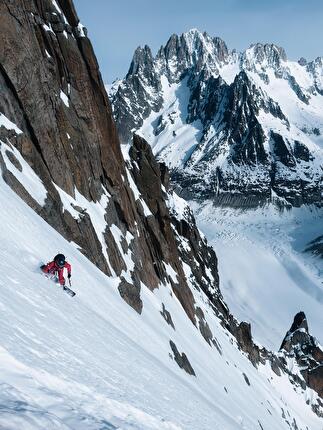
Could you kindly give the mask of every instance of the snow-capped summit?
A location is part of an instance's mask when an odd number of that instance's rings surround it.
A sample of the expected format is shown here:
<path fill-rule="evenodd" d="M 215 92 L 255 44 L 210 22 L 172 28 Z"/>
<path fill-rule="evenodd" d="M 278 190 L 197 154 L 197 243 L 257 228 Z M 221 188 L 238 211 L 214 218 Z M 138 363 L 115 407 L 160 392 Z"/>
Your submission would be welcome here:
<path fill-rule="evenodd" d="M 156 155 L 171 167 L 173 180 L 184 197 L 199 199 L 210 198 L 220 204 L 257 206 L 274 199 L 285 205 L 299 206 L 305 203 L 321 204 L 323 156 L 323 76 L 322 57 L 310 62 L 289 61 L 283 48 L 272 44 L 256 43 L 241 53 L 228 49 L 224 41 L 193 29 L 181 35 L 172 35 L 166 44 L 153 57 L 148 47 L 137 50 L 127 75 L 110 93 L 115 117 L 122 142 L 127 142 L 134 131 L 139 132 L 150 142 Z"/>
<path fill-rule="evenodd" d="M 206 68 L 212 72 L 217 74 L 219 65 L 226 62 L 228 55 L 228 50 L 226 44 L 219 38 L 212 38 L 206 33 L 200 33 L 197 29 L 193 29 L 179 36 L 174 33 L 168 41 L 165 46 L 160 48 L 156 56 L 156 62 L 161 73 L 166 75 L 171 83 L 176 82 L 180 79 L 182 74 L 189 68 L 193 68 L 195 73 L 199 73 L 202 69 Z"/>
<path fill-rule="evenodd" d="M 287 61 L 287 57 L 284 49 L 274 44 L 265 44 L 257 43 L 252 45 L 242 53 L 241 58 L 243 65 L 242 67 L 248 69 L 257 71 L 257 66 L 264 71 L 269 68 L 272 68 L 276 70 L 279 70 L 283 63 Z"/>

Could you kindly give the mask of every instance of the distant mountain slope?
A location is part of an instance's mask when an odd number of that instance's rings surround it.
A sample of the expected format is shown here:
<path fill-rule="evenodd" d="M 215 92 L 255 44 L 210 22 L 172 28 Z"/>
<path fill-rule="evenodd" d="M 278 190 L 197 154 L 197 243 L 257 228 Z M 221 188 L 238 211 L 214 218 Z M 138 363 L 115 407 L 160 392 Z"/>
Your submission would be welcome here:
<path fill-rule="evenodd" d="M 156 155 L 173 169 L 172 177 L 182 195 L 187 198 L 200 199 L 212 198 L 218 204 L 244 207 L 257 206 L 269 200 L 276 200 L 283 204 L 298 206 L 304 203 L 322 204 L 323 128 L 323 61 L 320 57 L 308 63 L 303 59 L 298 62 L 289 61 L 283 49 L 271 44 L 255 44 L 242 53 L 230 51 L 221 39 L 212 37 L 195 29 L 179 36 L 173 35 L 154 58 L 148 46 L 136 50 L 128 72 L 124 79 L 115 83 L 110 89 L 114 114 L 121 139 L 125 142 L 129 139 L 132 131 L 139 131 L 151 144 Z"/>

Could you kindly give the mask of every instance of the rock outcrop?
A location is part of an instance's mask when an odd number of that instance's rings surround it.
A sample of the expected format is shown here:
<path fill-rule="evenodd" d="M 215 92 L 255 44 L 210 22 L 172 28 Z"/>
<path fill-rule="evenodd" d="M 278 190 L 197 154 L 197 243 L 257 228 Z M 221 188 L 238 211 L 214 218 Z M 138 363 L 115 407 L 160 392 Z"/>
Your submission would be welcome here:
<path fill-rule="evenodd" d="M 292 325 L 290 329 L 286 334 L 281 346 L 280 350 L 283 351 L 288 358 L 293 360 L 297 363 L 301 375 L 308 386 L 313 389 L 323 398 L 323 350 L 315 338 L 309 334 L 308 324 L 304 312 L 298 312 L 295 317 Z"/>
<path fill-rule="evenodd" d="M 174 356 L 174 360 L 175 360 L 179 367 L 186 371 L 189 375 L 196 376 L 195 372 L 190 363 L 185 353 L 180 353 L 177 348 L 175 343 L 171 340 L 170 341 L 170 345 Z"/>
<path fill-rule="evenodd" d="M 163 262 L 172 262 L 172 268 L 176 271 L 177 283 L 172 275 L 168 275 L 168 280 L 172 284 L 175 294 L 192 320 L 197 318 L 200 322 L 204 317 L 194 309 L 194 300 L 190 286 L 196 288 L 202 290 L 211 301 L 222 297 L 219 287 L 219 280 L 217 268 L 217 260 L 214 250 L 210 247 L 197 229 L 193 215 L 186 203 L 170 190 L 168 170 L 165 165 L 158 163 L 153 155 L 150 145 L 140 136 L 135 135 L 129 153 L 130 169 L 139 191 L 152 215 L 145 218 L 146 229 L 151 233 L 156 247 L 150 251 L 155 254 L 156 270 L 163 274 Z M 187 279 L 191 280 L 189 287 Z"/>

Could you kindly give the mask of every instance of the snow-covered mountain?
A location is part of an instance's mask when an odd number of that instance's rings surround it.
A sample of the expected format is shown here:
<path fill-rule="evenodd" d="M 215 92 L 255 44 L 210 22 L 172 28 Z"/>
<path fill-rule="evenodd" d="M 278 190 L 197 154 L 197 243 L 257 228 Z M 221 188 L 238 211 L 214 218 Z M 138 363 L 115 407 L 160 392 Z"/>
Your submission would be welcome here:
<path fill-rule="evenodd" d="M 167 166 L 157 162 L 148 143 L 142 137 L 134 136 L 131 146 L 120 147 L 109 103 L 91 44 L 70 0 L 33 0 L 22 3 L 16 0 L 4 0 L 0 5 L 3 42 L 0 46 L 0 82 L 2 93 L 0 100 L 0 312 L 0 428 L 4 430 L 35 429 L 111 430 L 116 429 L 223 429 L 322 430 L 322 346 L 310 334 L 304 313 L 298 313 L 287 335 L 283 336 L 293 317 L 287 316 L 288 324 L 281 333 L 282 346 L 271 351 L 253 340 L 250 323 L 237 321 L 226 304 L 220 289 L 217 256 L 196 226 L 194 217 L 186 202 L 172 190 Z M 50 259 L 58 252 L 66 254 L 72 266 L 72 282 L 77 295 L 73 299 L 40 273 L 39 264 Z"/>
<path fill-rule="evenodd" d="M 322 204 L 323 140 L 323 59 L 319 57 L 308 63 L 303 58 L 298 62 L 288 60 L 283 49 L 273 44 L 255 44 L 242 53 L 229 50 L 224 41 L 194 29 L 181 35 L 172 35 L 165 46 L 161 47 L 154 58 L 148 46 L 136 49 L 127 76 L 110 87 L 113 110 L 121 140 L 127 143 L 133 131 L 139 132 L 150 142 L 156 155 L 172 168 L 172 177 L 181 195 L 190 199 L 211 199 L 217 204 L 244 207 L 259 206 L 270 200 L 286 205 L 298 206 L 304 203 Z"/>

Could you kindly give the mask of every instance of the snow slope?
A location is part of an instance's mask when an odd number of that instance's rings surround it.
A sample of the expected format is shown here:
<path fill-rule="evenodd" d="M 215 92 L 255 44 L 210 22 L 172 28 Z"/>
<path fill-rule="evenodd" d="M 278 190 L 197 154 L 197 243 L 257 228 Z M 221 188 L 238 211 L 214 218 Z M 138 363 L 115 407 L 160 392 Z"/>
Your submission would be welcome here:
<path fill-rule="evenodd" d="M 186 124 L 187 108 L 190 94 L 186 79 L 179 83 L 170 84 L 165 76 L 161 76 L 162 88 L 162 94 L 165 101 L 163 108 L 163 116 L 166 118 L 165 123 L 165 129 L 156 138 L 155 133 L 156 122 L 161 114 L 153 111 L 138 132 L 149 142 L 153 149 L 154 153 L 157 157 L 161 155 L 163 159 L 167 160 L 167 164 L 169 168 L 175 168 L 179 165 L 183 165 L 194 150 L 198 140 L 201 138 L 201 132 L 202 126 L 200 121 L 196 121 L 191 124 Z M 171 121 L 172 127 L 167 127 L 167 120 Z"/>
<path fill-rule="evenodd" d="M 192 202 L 191 206 L 195 208 L 198 224 L 214 248 L 219 258 L 219 272 L 223 295 L 234 315 L 240 319 L 251 322 L 256 341 L 276 351 L 281 345 L 281 334 L 291 317 L 301 309 L 307 314 L 312 334 L 322 341 L 323 282 L 322 284 L 323 262 L 321 258 L 307 255 L 303 252 L 309 242 L 319 236 L 322 231 L 323 216 L 322 211 L 314 207 L 294 208 L 288 211 L 280 212 L 272 205 L 254 210 L 242 210 L 214 207 L 208 202 L 203 205 Z"/>
<path fill-rule="evenodd" d="M 295 418 L 299 429 L 322 430 L 322 420 L 318 418 L 304 400 L 315 401 L 316 395 L 309 389 L 304 393 L 290 384 L 287 376 L 277 377 L 268 366 L 253 367 L 248 359 L 237 349 L 234 339 L 222 328 L 202 295 L 194 290 L 196 303 L 203 308 L 208 322 L 220 345 L 221 355 L 215 347 L 210 347 L 189 320 L 167 284 L 162 286 L 153 293 L 143 286 L 141 295 L 144 303 L 143 314 L 139 315 L 121 299 L 117 290 L 118 280 L 104 275 L 81 254 L 72 243 L 66 241 L 14 194 L 12 190 L 0 178 L 0 241 L 0 304 L 1 314 L 0 339 L 0 428 L 5 430 L 54 429 L 94 430 L 113 429 L 215 429 L 228 430 L 269 428 L 275 430 L 288 429 Z M 38 266 L 42 260 L 48 260 L 59 251 L 65 253 L 73 267 L 73 286 L 77 295 L 72 299 L 39 273 Z M 170 339 L 175 342 L 180 352 L 185 351 L 197 376 L 190 376 L 177 366 L 171 356 Z M 171 313 L 177 331 L 168 326 L 160 315 L 162 301 Z"/>

